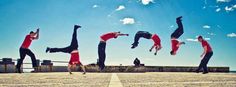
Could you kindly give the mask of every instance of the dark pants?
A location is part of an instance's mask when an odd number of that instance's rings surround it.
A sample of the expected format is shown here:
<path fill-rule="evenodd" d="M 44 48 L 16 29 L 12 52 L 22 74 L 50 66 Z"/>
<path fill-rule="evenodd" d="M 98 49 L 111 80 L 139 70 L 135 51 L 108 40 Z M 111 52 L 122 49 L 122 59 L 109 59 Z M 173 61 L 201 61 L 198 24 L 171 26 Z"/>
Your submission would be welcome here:
<path fill-rule="evenodd" d="M 72 40 L 70 46 L 63 48 L 50 48 L 50 53 L 61 52 L 67 53 L 71 53 L 73 50 L 77 50 L 78 48 L 77 34 L 76 30 L 78 29 L 74 29 L 73 35 L 72 36 Z"/>
<path fill-rule="evenodd" d="M 133 45 L 136 45 L 137 46 L 139 42 L 139 40 L 140 38 L 151 39 L 152 35 L 151 33 L 144 31 L 138 31 L 135 36 Z"/>
<path fill-rule="evenodd" d="M 195 71 L 198 71 L 202 69 L 203 67 L 203 72 L 208 72 L 208 70 L 207 65 L 209 61 L 213 54 L 213 52 L 209 52 L 207 53 L 206 53 L 203 59 L 202 59 L 200 64 L 197 70 Z"/>
<path fill-rule="evenodd" d="M 106 55 L 105 51 L 106 47 L 106 43 L 104 42 L 100 42 L 98 46 L 98 57 L 99 55 L 98 63 L 99 67 L 103 70 L 105 66 L 104 61 L 105 63 Z"/>
<path fill-rule="evenodd" d="M 177 18 L 176 22 L 178 26 L 178 28 L 171 34 L 171 38 L 176 38 L 177 39 L 184 33 L 183 26 L 181 20 L 178 20 Z"/>
<path fill-rule="evenodd" d="M 30 49 L 21 48 L 19 49 L 20 55 L 20 59 L 17 63 L 16 68 L 18 68 L 18 70 L 21 66 L 26 55 L 30 56 L 32 61 L 32 66 L 34 67 L 38 67 L 36 62 L 36 58 L 34 54 Z"/>

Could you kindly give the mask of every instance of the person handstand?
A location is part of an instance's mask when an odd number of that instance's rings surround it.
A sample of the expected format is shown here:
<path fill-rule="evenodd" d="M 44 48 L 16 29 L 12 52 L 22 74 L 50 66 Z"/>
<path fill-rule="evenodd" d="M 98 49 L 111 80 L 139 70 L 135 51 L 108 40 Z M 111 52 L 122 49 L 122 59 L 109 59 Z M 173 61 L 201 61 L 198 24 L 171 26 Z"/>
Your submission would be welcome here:
<path fill-rule="evenodd" d="M 157 50 L 158 51 L 162 48 L 161 43 L 161 41 L 158 35 L 156 34 L 152 34 L 148 32 L 144 31 L 138 31 L 135 36 L 134 40 L 134 44 L 133 42 L 131 49 L 133 49 L 137 47 L 139 43 L 139 40 L 140 38 L 151 39 L 153 40 L 154 44 L 149 51 L 151 52 L 154 47 L 156 50 L 154 54 L 155 56 L 157 54 Z"/>
<path fill-rule="evenodd" d="M 119 36 L 128 36 L 128 34 L 123 34 L 119 32 L 109 32 L 111 33 L 102 34 L 104 35 L 100 36 L 100 42 L 98 46 L 98 55 L 99 57 L 98 62 L 97 62 L 100 69 L 101 70 L 103 70 L 105 68 L 105 64 L 104 64 L 106 57 L 105 49 L 106 47 L 106 41 L 113 38 L 117 38 Z"/>
<path fill-rule="evenodd" d="M 182 19 L 181 20 L 182 16 L 181 16 L 177 18 L 176 17 L 176 22 L 178 25 L 178 27 L 171 35 L 172 51 L 169 53 L 172 55 L 176 55 L 177 51 L 182 44 L 185 44 L 185 42 L 182 42 L 178 41 L 178 39 L 184 32 L 183 28 Z"/>
<path fill-rule="evenodd" d="M 79 53 L 78 48 L 77 32 L 77 29 L 82 27 L 78 25 L 74 25 L 74 31 L 72 36 L 72 40 L 70 46 L 63 48 L 51 48 L 47 47 L 46 52 L 46 53 L 50 52 L 48 53 L 53 53 L 60 52 L 67 53 L 71 54 L 71 56 L 68 66 L 68 70 L 71 75 L 72 73 L 71 69 L 76 67 L 77 64 L 82 68 L 83 72 L 83 74 L 86 74 L 86 72 L 85 68 L 81 62 L 80 61 Z"/>

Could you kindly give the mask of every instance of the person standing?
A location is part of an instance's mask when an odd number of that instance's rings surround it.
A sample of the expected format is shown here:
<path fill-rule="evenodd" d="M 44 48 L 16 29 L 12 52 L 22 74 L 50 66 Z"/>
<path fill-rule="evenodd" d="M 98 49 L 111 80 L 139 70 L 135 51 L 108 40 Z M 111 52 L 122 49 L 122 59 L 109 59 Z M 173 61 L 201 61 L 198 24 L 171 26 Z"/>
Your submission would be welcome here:
<path fill-rule="evenodd" d="M 209 61 L 213 54 L 213 51 L 211 47 L 207 41 L 202 38 L 204 37 L 200 36 L 199 35 L 198 40 L 202 45 L 202 46 L 204 49 L 204 50 L 201 56 L 200 56 L 202 59 L 200 64 L 197 70 L 196 71 L 198 74 L 199 72 L 203 67 L 203 74 L 207 74 L 208 72 L 208 70 L 207 65 Z"/>
<path fill-rule="evenodd" d="M 98 65 L 101 71 L 102 70 L 105 68 L 105 63 L 106 55 L 105 51 L 106 47 L 106 43 L 109 39 L 116 38 L 119 36 L 127 36 L 130 34 L 123 34 L 120 32 L 109 32 L 111 33 L 102 34 L 104 35 L 100 36 L 100 41 L 98 47 L 98 58 L 99 56 L 98 60 L 97 64 L 98 62 L 97 66 Z"/>
<path fill-rule="evenodd" d="M 38 40 L 39 38 L 39 27 L 36 32 L 31 31 L 28 35 L 27 34 L 19 50 L 20 55 L 20 59 L 18 61 L 16 66 L 16 70 L 18 73 L 22 73 L 20 69 L 23 62 L 23 59 L 24 61 L 26 55 L 30 56 L 30 57 L 32 61 L 32 65 L 34 69 L 34 72 L 37 72 L 38 71 L 38 67 L 36 62 L 36 58 L 35 55 L 29 48 L 33 40 Z"/>

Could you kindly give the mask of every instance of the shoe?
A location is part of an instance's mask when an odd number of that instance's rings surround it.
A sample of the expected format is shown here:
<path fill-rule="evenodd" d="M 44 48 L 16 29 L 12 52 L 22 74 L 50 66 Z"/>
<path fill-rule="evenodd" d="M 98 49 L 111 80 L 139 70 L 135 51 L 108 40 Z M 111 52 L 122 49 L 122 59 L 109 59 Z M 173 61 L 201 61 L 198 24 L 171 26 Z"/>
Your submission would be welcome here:
<path fill-rule="evenodd" d="M 47 53 L 51 50 L 50 49 L 48 46 L 46 49 L 46 53 Z"/>
<path fill-rule="evenodd" d="M 21 74 L 22 73 L 20 69 L 21 68 L 16 68 L 16 73 L 20 73 Z"/>
<path fill-rule="evenodd" d="M 201 74 L 208 74 L 208 72 L 204 72 Z"/>
<path fill-rule="evenodd" d="M 79 25 L 74 25 L 74 29 L 77 29 L 82 27 Z"/>
<path fill-rule="evenodd" d="M 87 74 L 85 73 L 87 72 L 83 72 L 83 75 Z"/>
<path fill-rule="evenodd" d="M 137 44 L 133 43 L 131 49 L 133 49 L 137 47 Z"/>
<path fill-rule="evenodd" d="M 199 71 L 194 71 L 197 73 L 199 73 Z"/>
<path fill-rule="evenodd" d="M 69 72 L 70 75 L 72 75 L 72 72 Z"/>
<path fill-rule="evenodd" d="M 180 16 L 175 19 L 178 20 L 182 21 L 181 18 L 182 20 L 182 16 Z"/>

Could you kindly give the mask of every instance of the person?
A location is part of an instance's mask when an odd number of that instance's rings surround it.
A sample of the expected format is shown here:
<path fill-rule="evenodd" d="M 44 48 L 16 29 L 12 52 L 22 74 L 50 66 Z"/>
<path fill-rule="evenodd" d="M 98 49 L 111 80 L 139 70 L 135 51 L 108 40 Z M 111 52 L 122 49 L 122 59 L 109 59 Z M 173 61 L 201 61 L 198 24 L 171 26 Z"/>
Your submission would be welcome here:
<path fill-rule="evenodd" d="M 80 63 L 80 58 L 78 48 L 77 32 L 77 28 L 78 29 L 82 27 L 78 25 L 74 25 L 74 30 L 73 32 L 71 44 L 67 47 L 61 48 L 53 48 L 47 47 L 46 52 L 47 54 L 48 52 L 51 53 L 61 52 L 64 53 L 69 53 L 71 55 L 70 60 L 68 66 L 68 71 L 71 75 L 72 74 L 71 69 L 76 67 L 76 65 L 78 65 L 82 68 L 83 72 L 83 74 L 86 74 L 86 72 L 85 68 L 81 62 Z"/>
<path fill-rule="evenodd" d="M 105 51 L 106 47 L 106 42 L 110 39 L 115 38 L 115 39 L 119 36 L 127 36 L 130 34 L 123 34 L 120 32 L 109 32 L 111 33 L 102 34 L 104 35 L 100 36 L 100 41 L 98 47 L 98 58 L 99 56 L 97 64 L 99 66 L 100 70 L 103 70 L 105 68 L 105 64 L 103 63 L 105 63 L 106 55 Z"/>
<path fill-rule="evenodd" d="M 21 66 L 26 55 L 30 56 L 30 57 L 32 61 L 32 65 L 34 69 L 34 72 L 37 72 L 38 70 L 38 66 L 36 62 L 36 59 L 35 55 L 29 48 L 33 40 L 38 40 L 39 38 L 39 27 L 36 32 L 31 31 L 30 34 L 26 35 L 26 36 L 19 50 L 20 56 L 20 58 L 17 63 L 16 68 L 16 72 L 21 73 L 22 73 L 20 67 L 21 69 Z"/>
<path fill-rule="evenodd" d="M 170 53 L 172 55 L 176 55 L 177 52 L 179 48 L 182 44 L 185 44 L 185 42 L 182 42 L 178 41 L 178 39 L 184 32 L 183 28 L 182 19 L 181 20 L 182 16 L 176 18 L 176 22 L 178 26 L 178 27 L 171 35 L 171 39 L 172 49 Z"/>
<path fill-rule="evenodd" d="M 154 47 L 156 50 L 154 54 L 155 56 L 157 54 L 157 50 L 158 51 L 162 48 L 161 43 L 161 41 L 158 35 L 156 34 L 152 34 L 146 31 L 138 31 L 136 34 L 134 39 L 134 43 L 132 45 L 131 49 L 133 49 L 137 47 L 139 43 L 139 40 L 140 38 L 151 39 L 153 40 L 154 44 L 149 51 L 151 52 Z"/>
<path fill-rule="evenodd" d="M 198 40 L 202 45 L 202 46 L 204 49 L 204 51 L 200 57 L 202 58 L 201 62 L 197 70 L 196 71 L 198 74 L 199 72 L 203 67 L 203 74 L 207 74 L 208 72 L 208 70 L 207 65 L 209 61 L 213 54 L 213 51 L 211 47 L 207 41 L 202 38 L 204 37 L 200 36 L 199 35 Z"/>
<path fill-rule="evenodd" d="M 140 60 L 137 58 L 135 58 L 134 62 L 133 62 L 135 66 L 136 67 L 140 66 Z"/>

